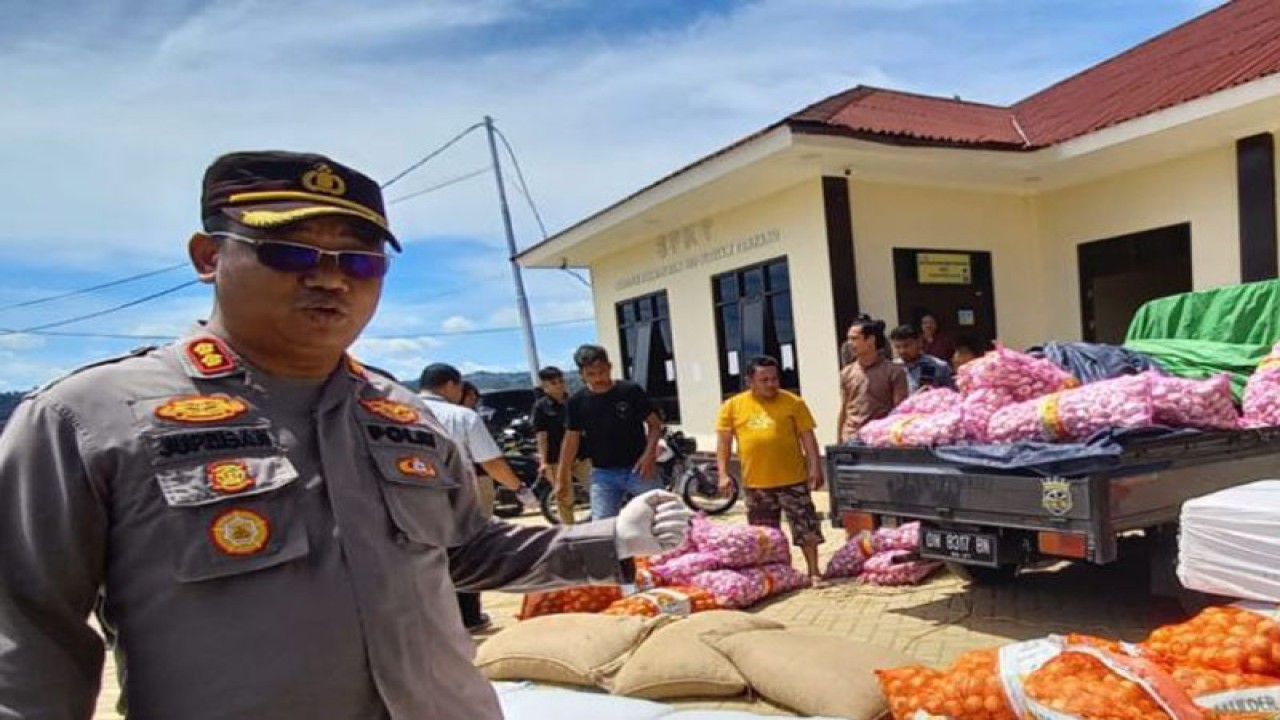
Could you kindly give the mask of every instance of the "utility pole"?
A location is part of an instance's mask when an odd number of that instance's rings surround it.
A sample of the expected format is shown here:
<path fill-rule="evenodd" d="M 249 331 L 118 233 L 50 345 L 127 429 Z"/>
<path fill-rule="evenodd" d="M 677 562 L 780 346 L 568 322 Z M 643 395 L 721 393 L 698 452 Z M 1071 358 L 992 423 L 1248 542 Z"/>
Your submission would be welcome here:
<path fill-rule="evenodd" d="M 530 311 L 522 276 L 522 271 L 516 260 L 517 252 L 511 218 L 497 150 L 494 125 L 491 117 L 486 115 L 484 119 L 497 187 L 505 233 L 509 252 L 509 260 L 512 273 L 525 344 L 525 350 L 533 387 L 537 388 L 539 365 Z"/>

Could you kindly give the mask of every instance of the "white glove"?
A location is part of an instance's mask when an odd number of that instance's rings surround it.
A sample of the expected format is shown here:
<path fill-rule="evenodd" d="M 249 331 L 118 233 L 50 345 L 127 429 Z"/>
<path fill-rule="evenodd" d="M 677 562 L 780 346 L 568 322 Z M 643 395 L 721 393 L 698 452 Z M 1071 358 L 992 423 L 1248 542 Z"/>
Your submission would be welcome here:
<path fill-rule="evenodd" d="M 684 542 L 693 513 L 683 503 L 677 495 L 661 490 L 652 490 L 633 499 L 622 509 L 615 522 L 615 545 L 620 559 L 632 557 L 653 555 L 674 549 Z"/>

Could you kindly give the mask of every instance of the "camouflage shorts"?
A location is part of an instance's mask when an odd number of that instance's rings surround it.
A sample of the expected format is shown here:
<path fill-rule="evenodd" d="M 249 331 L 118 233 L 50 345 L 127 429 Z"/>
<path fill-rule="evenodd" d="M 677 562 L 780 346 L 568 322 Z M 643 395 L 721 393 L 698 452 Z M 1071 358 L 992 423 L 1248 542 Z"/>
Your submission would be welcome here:
<path fill-rule="evenodd" d="M 746 499 L 749 524 L 779 528 L 784 511 L 791 530 L 793 542 L 797 546 L 821 544 L 824 540 L 815 506 L 810 491 L 805 483 L 775 488 L 746 488 Z"/>

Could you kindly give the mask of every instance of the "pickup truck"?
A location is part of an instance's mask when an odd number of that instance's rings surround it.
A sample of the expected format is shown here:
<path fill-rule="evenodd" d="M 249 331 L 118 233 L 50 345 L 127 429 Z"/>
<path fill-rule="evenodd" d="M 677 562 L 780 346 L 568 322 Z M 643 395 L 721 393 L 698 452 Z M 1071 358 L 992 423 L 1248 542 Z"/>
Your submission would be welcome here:
<path fill-rule="evenodd" d="M 1078 475 L 1048 476 L 1026 471 L 991 470 L 942 460 L 929 449 L 829 446 L 826 453 L 833 524 L 850 532 L 873 528 L 885 522 L 922 521 L 921 556 L 946 562 L 958 574 L 979 584 L 1010 581 L 1022 567 L 1045 560 L 1067 559 L 1107 565 L 1119 557 L 1120 536 L 1141 534 L 1153 541 L 1153 592 L 1180 598 L 1181 594 L 1171 571 L 1176 560 L 1176 529 L 1182 503 L 1190 499 L 1257 479 L 1280 477 L 1280 428 L 1140 438 L 1124 443 L 1118 461 L 1102 470 Z"/>

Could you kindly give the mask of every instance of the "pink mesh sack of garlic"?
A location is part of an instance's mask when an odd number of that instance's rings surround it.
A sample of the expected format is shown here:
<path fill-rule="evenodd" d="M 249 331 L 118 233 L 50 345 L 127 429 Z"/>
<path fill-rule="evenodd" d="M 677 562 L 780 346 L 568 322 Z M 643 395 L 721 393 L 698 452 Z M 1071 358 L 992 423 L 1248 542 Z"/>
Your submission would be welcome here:
<path fill-rule="evenodd" d="M 676 585 L 681 586 L 690 584 L 695 576 L 704 572 L 723 568 L 717 555 L 706 552 L 692 552 L 687 554 L 667 560 L 660 564 L 651 564 L 649 570 L 653 579 L 658 585 L 667 586 Z"/>
<path fill-rule="evenodd" d="M 966 435 L 962 412 L 958 409 L 931 414 L 899 414 L 868 422 L 859 430 L 858 439 L 865 444 L 876 447 L 927 447 L 956 444 L 965 441 Z"/>
<path fill-rule="evenodd" d="M 837 550 L 829 561 L 823 575 L 824 579 L 850 578 L 859 576 L 867 559 L 873 554 L 873 546 L 872 533 L 863 531 L 849 538 L 844 546 Z"/>
<path fill-rule="evenodd" d="M 768 597 L 809 585 L 809 578 L 788 564 L 772 564 L 766 566 L 733 570 L 726 569 L 702 573 L 694 578 L 692 585 L 712 593 L 719 607 L 733 609 L 746 608 Z"/>
<path fill-rule="evenodd" d="M 1048 360 L 998 346 L 996 350 L 960 368 L 957 378 L 957 386 L 965 395 L 983 389 L 1003 391 L 1015 402 L 1025 401 L 1079 385 L 1075 378 Z"/>
<path fill-rule="evenodd" d="M 1263 360 L 1247 381 L 1243 401 L 1243 415 L 1242 426 L 1251 428 L 1280 426 L 1280 344 L 1276 344 L 1269 356 Z"/>
<path fill-rule="evenodd" d="M 916 521 L 893 528 L 880 528 L 871 534 L 871 548 L 873 553 L 897 550 L 916 551 L 920 546 L 920 522 Z"/>
<path fill-rule="evenodd" d="M 918 584 L 939 568 L 941 563 L 916 559 L 914 552 L 905 550 L 892 550 L 875 554 L 865 562 L 860 578 L 864 583 L 887 586 L 912 585 Z"/>
<path fill-rule="evenodd" d="M 1004 391 L 995 389 L 978 389 L 966 394 L 961 403 L 962 420 L 965 437 L 968 441 L 979 443 L 990 442 L 988 431 L 990 420 L 996 412 L 1015 403 L 1012 397 Z"/>
<path fill-rule="evenodd" d="M 894 409 L 890 415 L 930 414 L 953 410 L 958 407 L 962 399 L 960 393 L 948 388 L 930 388 L 911 395 Z"/>
<path fill-rule="evenodd" d="M 777 563 L 790 563 L 790 548 L 785 535 L 778 528 L 743 525 L 718 524 L 706 521 L 702 527 L 691 527 L 690 535 L 697 535 L 694 540 L 699 553 L 714 556 L 722 568 L 745 568 Z"/>
<path fill-rule="evenodd" d="M 1083 440 L 1099 431 L 1110 428 L 1131 429 L 1151 426 L 1154 422 L 1147 377 L 1140 375 L 1102 381 L 1002 408 L 992 417 L 988 427 L 988 436 L 992 442 L 1001 443 L 1028 441 L 1058 442 Z"/>
<path fill-rule="evenodd" d="M 1236 410 L 1232 393 L 1230 375 L 1222 374 L 1203 380 L 1179 378 L 1149 372 L 1143 374 L 1148 378 L 1154 421 L 1158 425 L 1216 430 L 1237 429 L 1240 425 L 1240 416 Z"/>

